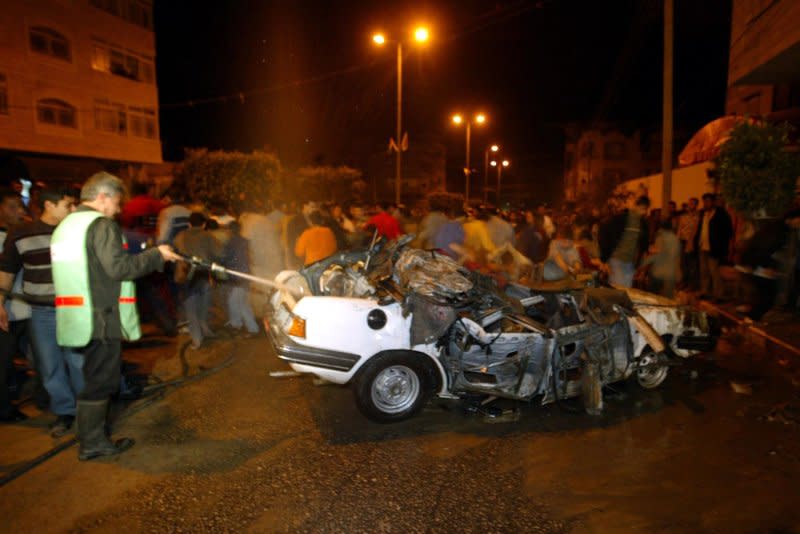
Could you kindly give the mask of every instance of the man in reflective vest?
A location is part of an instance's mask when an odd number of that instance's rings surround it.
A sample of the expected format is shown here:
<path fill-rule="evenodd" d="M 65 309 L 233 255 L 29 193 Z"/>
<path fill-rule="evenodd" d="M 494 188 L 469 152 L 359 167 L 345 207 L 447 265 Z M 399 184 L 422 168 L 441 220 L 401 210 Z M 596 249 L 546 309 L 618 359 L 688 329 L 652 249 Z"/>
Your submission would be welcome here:
<path fill-rule="evenodd" d="M 81 191 L 81 205 L 61 223 L 53 234 L 51 245 L 53 280 L 55 286 L 56 332 L 59 345 L 76 348 L 84 354 L 83 372 L 85 385 L 77 401 L 77 433 L 80 443 L 79 460 L 119 454 L 133 445 L 133 440 L 126 438 L 112 442 L 104 432 L 110 396 L 117 392 L 120 384 L 121 339 L 134 340 L 141 336 L 139 325 L 133 280 L 163 267 L 164 261 L 174 261 L 179 258 L 167 244 L 133 256 L 126 253 L 122 232 L 112 218 L 120 212 L 120 205 L 125 189 L 121 179 L 101 171 L 88 179 Z"/>

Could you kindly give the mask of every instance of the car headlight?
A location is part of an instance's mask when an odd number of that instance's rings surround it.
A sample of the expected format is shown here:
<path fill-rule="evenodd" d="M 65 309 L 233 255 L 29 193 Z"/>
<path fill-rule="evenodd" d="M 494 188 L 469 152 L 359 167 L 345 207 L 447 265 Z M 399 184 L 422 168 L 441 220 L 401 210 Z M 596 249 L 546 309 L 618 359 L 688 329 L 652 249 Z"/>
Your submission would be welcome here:
<path fill-rule="evenodd" d="M 306 338 L 306 321 L 298 316 L 294 315 L 292 317 L 292 321 L 287 331 L 288 334 L 295 337 Z"/>

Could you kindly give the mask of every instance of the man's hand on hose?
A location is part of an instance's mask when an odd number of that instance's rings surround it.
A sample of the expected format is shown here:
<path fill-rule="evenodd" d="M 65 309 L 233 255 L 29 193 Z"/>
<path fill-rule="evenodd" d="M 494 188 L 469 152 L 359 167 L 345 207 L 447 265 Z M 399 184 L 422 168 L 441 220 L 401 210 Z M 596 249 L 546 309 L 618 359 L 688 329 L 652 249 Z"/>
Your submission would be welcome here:
<path fill-rule="evenodd" d="M 9 328 L 9 322 L 7 313 L 3 302 L 0 302 L 0 330 L 8 332 Z"/>
<path fill-rule="evenodd" d="M 170 245 L 162 244 L 157 247 L 164 261 L 171 262 L 180 261 L 182 260 L 181 256 L 175 253 Z"/>

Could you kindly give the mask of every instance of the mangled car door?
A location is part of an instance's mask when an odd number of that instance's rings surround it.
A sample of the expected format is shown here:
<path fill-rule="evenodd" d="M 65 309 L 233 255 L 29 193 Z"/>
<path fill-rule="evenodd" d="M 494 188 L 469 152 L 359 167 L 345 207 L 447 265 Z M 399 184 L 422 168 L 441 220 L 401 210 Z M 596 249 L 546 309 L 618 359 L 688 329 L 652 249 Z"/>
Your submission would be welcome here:
<path fill-rule="evenodd" d="M 480 323 L 468 318 L 459 318 L 453 325 L 447 337 L 447 343 L 443 350 L 444 358 L 452 378 L 452 390 L 478 392 L 511 398 L 528 399 L 540 392 L 547 369 L 549 358 L 555 345 L 547 330 L 526 317 L 497 311 L 484 317 Z"/>

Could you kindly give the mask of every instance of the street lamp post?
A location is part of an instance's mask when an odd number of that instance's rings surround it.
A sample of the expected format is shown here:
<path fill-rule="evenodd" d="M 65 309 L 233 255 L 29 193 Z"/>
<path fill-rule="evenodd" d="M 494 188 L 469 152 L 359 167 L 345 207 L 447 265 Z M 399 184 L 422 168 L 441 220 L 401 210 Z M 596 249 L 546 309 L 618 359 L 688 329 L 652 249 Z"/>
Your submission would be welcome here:
<path fill-rule="evenodd" d="M 464 170 L 465 176 L 465 203 L 469 203 L 470 193 L 470 179 L 471 171 L 470 160 L 471 126 L 473 121 L 466 120 L 459 114 L 457 114 L 452 117 L 453 124 L 459 125 L 466 122 L 466 145 L 465 166 Z M 474 122 L 479 125 L 486 123 L 486 115 L 482 113 L 477 113 L 474 118 Z"/>
<path fill-rule="evenodd" d="M 503 160 L 501 163 L 494 160 L 490 162 L 492 167 L 497 167 L 497 181 L 496 202 L 499 208 L 501 197 L 500 193 L 501 191 L 501 181 L 503 168 L 509 167 L 510 163 L 508 160 Z"/>
<path fill-rule="evenodd" d="M 396 61 L 397 77 L 396 129 L 396 154 L 395 177 L 395 202 L 398 206 L 401 201 L 402 159 L 402 82 L 402 56 L 403 50 L 402 43 L 399 39 L 397 42 L 397 57 Z M 423 27 L 417 27 L 414 32 L 414 38 L 417 42 L 422 43 L 427 41 L 429 37 L 429 33 L 427 29 Z M 373 41 L 377 46 L 382 46 L 388 41 L 383 33 L 377 33 L 373 35 Z"/>
<path fill-rule="evenodd" d="M 484 167 L 484 192 L 483 199 L 484 203 L 488 203 L 488 183 L 489 161 L 489 153 L 490 151 L 494 153 L 498 152 L 500 146 L 493 144 L 485 150 Z"/>

